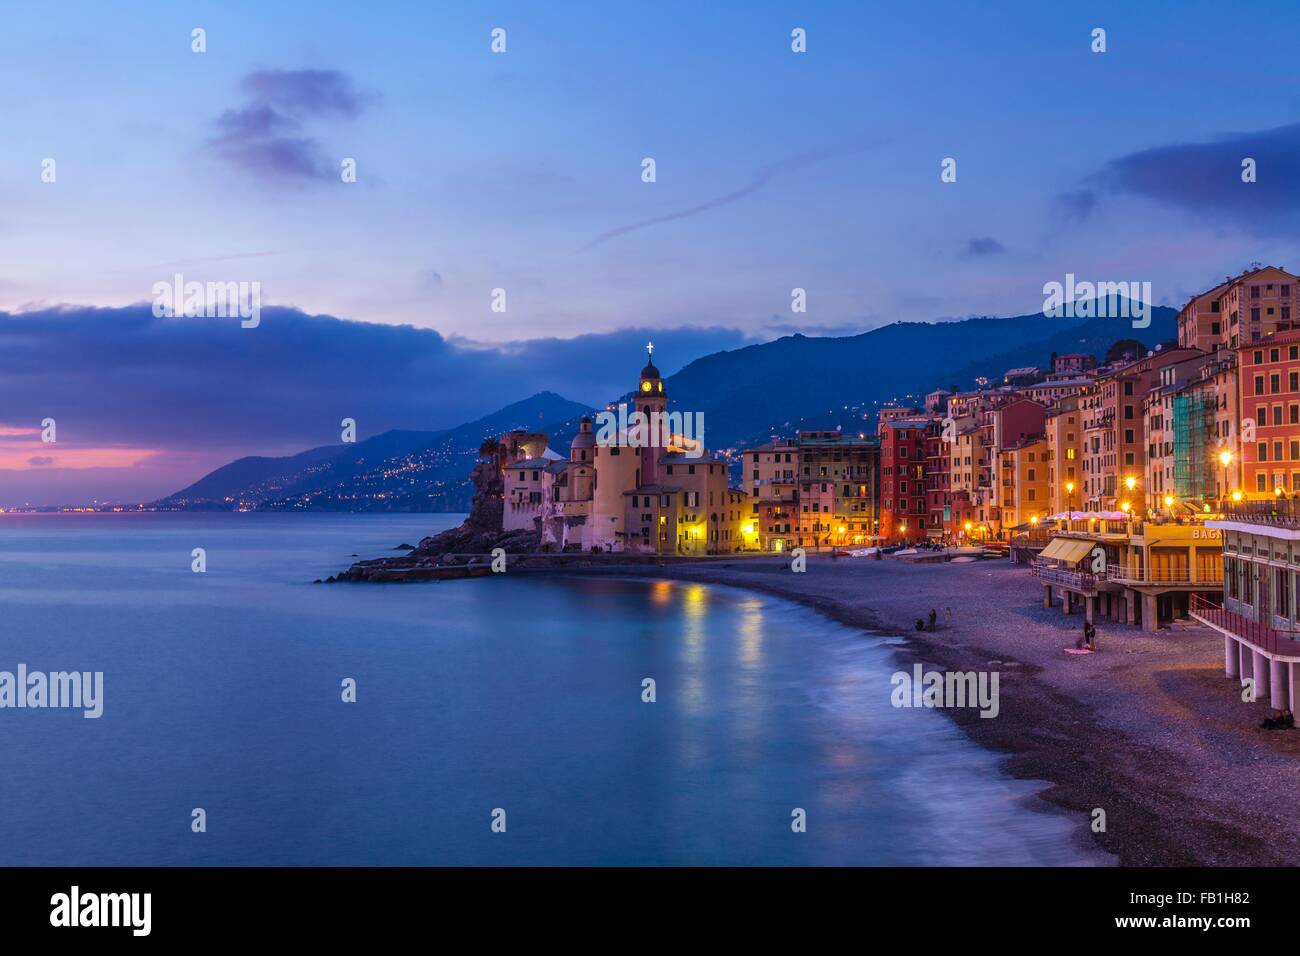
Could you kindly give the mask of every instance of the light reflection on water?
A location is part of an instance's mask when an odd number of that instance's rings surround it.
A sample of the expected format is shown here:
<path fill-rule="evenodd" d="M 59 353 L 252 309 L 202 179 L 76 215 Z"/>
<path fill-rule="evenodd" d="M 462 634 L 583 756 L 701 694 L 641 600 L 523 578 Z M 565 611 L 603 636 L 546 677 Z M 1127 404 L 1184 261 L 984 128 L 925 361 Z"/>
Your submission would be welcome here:
<path fill-rule="evenodd" d="M 63 712 L 0 711 L 9 772 L 0 776 L 0 864 L 299 864 L 553 863 L 1004 864 L 1085 862 L 1071 844 L 1071 821 L 1024 806 L 1036 785 L 1007 778 L 998 763 L 936 712 L 891 708 L 889 676 L 898 668 L 887 644 L 767 595 L 695 584 L 519 575 L 434 585 L 313 587 L 307 581 L 348 564 L 352 552 L 374 556 L 437 529 L 438 516 L 156 516 L 0 522 L 0 584 L 7 638 L 0 666 L 105 671 L 105 716 L 96 722 Z M 201 805 L 209 809 L 210 831 L 198 840 L 188 831 L 189 810 Z M 508 808 L 508 834 L 490 834 L 487 814 L 495 806 Z M 189 573 L 189 550 L 207 547 L 209 574 Z M 358 704 L 339 702 L 341 677 L 358 679 Z M 790 833 L 792 808 L 808 810 L 808 833 Z M 641 679 L 656 679 L 657 703 L 641 703 Z"/>

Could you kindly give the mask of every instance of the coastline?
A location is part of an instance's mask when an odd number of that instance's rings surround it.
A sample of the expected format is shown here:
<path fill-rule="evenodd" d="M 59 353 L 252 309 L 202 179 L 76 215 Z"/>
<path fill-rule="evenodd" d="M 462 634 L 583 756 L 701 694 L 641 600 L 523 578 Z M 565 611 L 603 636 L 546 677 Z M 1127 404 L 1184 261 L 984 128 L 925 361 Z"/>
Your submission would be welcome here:
<path fill-rule="evenodd" d="M 1300 857 L 1300 840 L 1290 820 L 1300 735 L 1257 729 L 1267 705 L 1242 703 L 1237 682 L 1223 676 L 1221 637 L 1195 624 L 1150 634 L 1125 624 L 1099 623 L 1099 654 L 1066 655 L 1082 628 L 1083 615 L 1042 608 L 1042 587 L 1021 567 L 1004 561 L 922 565 L 813 555 L 804 574 L 794 575 L 781 557 L 653 565 L 611 564 L 564 568 L 522 568 L 516 573 L 644 577 L 746 588 L 807 606 L 844 625 L 906 639 L 894 648 L 902 664 L 952 671 L 999 670 L 1001 710 L 997 719 L 981 719 L 974 710 L 939 708 L 979 745 L 1006 755 L 1006 769 L 1013 777 L 1047 782 L 1037 796 L 1078 819 L 1079 843 L 1112 855 L 1122 866 L 1291 865 Z M 913 621 L 937 609 L 937 630 L 917 633 Z M 1106 832 L 1092 832 L 1093 811 L 1105 810 Z"/>

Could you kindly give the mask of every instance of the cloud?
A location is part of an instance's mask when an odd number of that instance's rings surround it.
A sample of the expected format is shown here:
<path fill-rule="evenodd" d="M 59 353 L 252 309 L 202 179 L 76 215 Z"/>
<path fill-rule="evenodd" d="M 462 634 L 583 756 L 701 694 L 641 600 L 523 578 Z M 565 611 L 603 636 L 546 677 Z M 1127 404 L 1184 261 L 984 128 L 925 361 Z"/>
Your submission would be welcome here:
<path fill-rule="evenodd" d="M 583 252 L 618 236 L 668 222 L 690 218 L 711 210 L 733 203 L 760 191 L 774 179 L 789 172 L 829 159 L 860 152 L 875 144 L 864 142 L 858 142 L 830 147 L 773 163 L 761 169 L 752 181 L 731 192 L 678 211 L 626 224 L 602 232 L 581 248 Z"/>
<path fill-rule="evenodd" d="M 249 103 L 227 110 L 213 121 L 214 132 L 207 142 L 218 155 L 240 170 L 283 180 L 315 181 L 333 179 L 338 175 L 337 159 L 326 154 L 317 140 L 303 131 L 304 121 L 329 116 L 355 117 L 362 112 L 368 99 L 355 92 L 349 78 L 340 72 L 315 70 L 289 71 L 271 71 L 252 72 L 243 78 L 241 86 L 249 98 Z"/>
<path fill-rule="evenodd" d="M 964 258 L 994 255 L 1003 253 L 1007 250 L 1004 245 L 993 237 L 979 237 L 969 239 L 962 253 Z"/>
<path fill-rule="evenodd" d="M 226 454 L 281 453 L 337 442 L 340 418 L 355 417 L 363 437 L 394 428 L 430 430 L 454 426 L 546 389 L 596 406 L 630 390 L 645 359 L 644 343 L 655 341 L 655 361 L 668 374 L 704 354 L 753 343 L 742 331 L 726 328 L 640 328 L 582 335 L 571 339 L 543 338 L 493 345 L 445 337 L 433 330 L 350 321 L 278 307 L 263 307 L 260 327 L 244 330 L 235 318 L 155 318 L 148 304 L 122 308 L 62 307 L 0 316 L 0 435 L 25 444 L 20 462 L 46 452 L 63 458 L 75 446 Z M 33 431 L 46 416 L 58 421 L 58 450 L 43 446 Z"/>
<path fill-rule="evenodd" d="M 1199 142 L 1176 143 L 1145 149 L 1111 160 L 1089 178 L 1087 187 L 1072 194 L 1083 219 L 1097 206 L 1098 192 L 1142 197 L 1220 225 L 1234 225 L 1256 235 L 1269 236 L 1292 232 L 1300 222 L 1300 122 L 1259 131 L 1224 133 Z M 1242 182 L 1243 159 L 1255 160 L 1258 181 Z"/>
<path fill-rule="evenodd" d="M 1057 203 L 1061 208 L 1067 220 L 1077 222 L 1085 222 L 1091 217 L 1098 205 L 1098 196 L 1094 190 L 1086 188 L 1075 190 L 1057 195 Z"/>
<path fill-rule="evenodd" d="M 247 74 L 241 82 L 241 87 L 253 102 L 271 107 L 288 114 L 301 117 L 335 115 L 354 117 L 360 114 L 371 97 L 363 96 L 354 89 L 351 79 L 344 73 L 334 70 L 264 70 Z"/>
<path fill-rule="evenodd" d="M 44 466 L 53 464 L 55 460 L 52 456 L 33 456 L 27 459 L 27 463 L 32 466 Z"/>

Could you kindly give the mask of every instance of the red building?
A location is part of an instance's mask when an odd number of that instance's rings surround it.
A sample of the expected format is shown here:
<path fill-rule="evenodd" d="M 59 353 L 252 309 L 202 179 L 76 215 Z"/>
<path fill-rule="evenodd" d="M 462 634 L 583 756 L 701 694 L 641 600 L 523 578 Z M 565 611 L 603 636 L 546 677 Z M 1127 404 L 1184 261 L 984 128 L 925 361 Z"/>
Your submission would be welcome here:
<path fill-rule="evenodd" d="M 1240 394 L 1239 408 L 1244 423 L 1253 421 L 1255 432 L 1252 440 L 1243 424 L 1241 440 L 1242 490 L 1247 497 L 1254 499 L 1275 497 L 1281 494 L 1293 496 L 1300 491 L 1300 329 L 1277 332 L 1262 342 L 1244 346 L 1237 350 Z"/>
<path fill-rule="evenodd" d="M 881 422 L 879 428 L 881 443 L 881 513 L 879 534 L 888 542 L 905 542 L 926 538 L 930 524 L 930 513 L 927 495 L 925 463 L 929 449 L 928 438 L 933 422 L 923 418 L 899 419 Z"/>
<path fill-rule="evenodd" d="M 929 422 L 925 437 L 926 452 L 925 459 L 925 480 L 928 514 L 925 530 L 927 537 L 940 541 L 953 533 L 950 485 L 950 439 L 944 439 L 942 420 L 935 419 Z"/>

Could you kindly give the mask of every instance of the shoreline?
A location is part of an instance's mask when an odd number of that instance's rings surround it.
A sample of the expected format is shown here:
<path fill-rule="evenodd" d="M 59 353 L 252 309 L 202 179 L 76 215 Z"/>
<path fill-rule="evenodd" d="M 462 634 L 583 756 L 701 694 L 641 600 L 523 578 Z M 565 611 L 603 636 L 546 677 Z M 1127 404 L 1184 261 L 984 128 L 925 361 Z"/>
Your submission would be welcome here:
<path fill-rule="evenodd" d="M 1044 783 L 1036 798 L 1076 818 L 1079 846 L 1106 853 L 1125 866 L 1293 865 L 1300 856 L 1300 837 L 1293 833 L 1288 809 L 1299 781 L 1300 734 L 1258 730 L 1268 705 L 1242 703 L 1237 683 L 1223 675 L 1221 636 L 1196 624 L 1151 634 L 1126 625 L 1100 622 L 1097 655 L 1066 655 L 1082 627 L 1082 615 L 1042 608 L 1042 588 L 1025 567 L 1004 562 L 911 565 L 903 562 L 810 555 L 806 573 L 795 576 L 780 557 L 642 566 L 635 564 L 519 569 L 520 574 L 651 578 L 743 588 L 798 603 L 846 626 L 906 640 L 893 648 L 901 663 L 951 671 L 1000 671 L 1000 716 L 982 720 L 974 709 L 938 708 L 980 746 L 1000 754 L 1011 777 Z M 912 623 L 934 607 L 940 612 L 936 631 L 916 632 Z M 1096 808 L 1105 811 L 1106 832 L 1091 830 Z"/>

